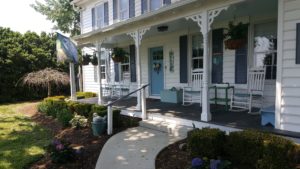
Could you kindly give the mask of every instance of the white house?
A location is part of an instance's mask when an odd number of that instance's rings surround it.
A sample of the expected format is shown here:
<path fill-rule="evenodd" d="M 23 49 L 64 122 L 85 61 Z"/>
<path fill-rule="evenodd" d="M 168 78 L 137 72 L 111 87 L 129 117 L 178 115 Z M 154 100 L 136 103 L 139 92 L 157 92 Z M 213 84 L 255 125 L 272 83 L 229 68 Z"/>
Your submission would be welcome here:
<path fill-rule="evenodd" d="M 83 67 L 83 87 L 84 91 L 98 92 L 103 90 L 103 84 L 121 83 L 128 74 L 130 78 L 130 87 L 132 91 L 142 84 L 150 84 L 146 96 L 152 98 L 160 98 L 160 90 L 173 88 L 182 88 L 188 86 L 191 81 L 193 70 L 203 69 L 202 112 L 200 108 L 201 121 L 210 121 L 211 117 L 209 105 L 209 96 L 214 94 L 208 89 L 212 84 L 223 83 L 228 83 L 236 88 L 247 88 L 248 80 L 248 68 L 266 66 L 263 106 L 275 105 L 275 128 L 283 130 L 299 132 L 300 128 L 300 0 L 73 0 L 73 4 L 81 9 L 81 35 L 74 37 L 85 53 L 92 53 L 96 51 L 101 61 L 99 66 L 88 65 Z M 227 31 L 229 21 L 235 24 L 241 22 L 247 24 L 247 37 L 244 47 L 234 50 L 226 49 L 224 35 Z M 129 53 L 129 58 L 119 63 L 113 63 L 110 53 L 113 47 L 121 47 Z M 137 98 L 140 103 L 140 97 Z"/>

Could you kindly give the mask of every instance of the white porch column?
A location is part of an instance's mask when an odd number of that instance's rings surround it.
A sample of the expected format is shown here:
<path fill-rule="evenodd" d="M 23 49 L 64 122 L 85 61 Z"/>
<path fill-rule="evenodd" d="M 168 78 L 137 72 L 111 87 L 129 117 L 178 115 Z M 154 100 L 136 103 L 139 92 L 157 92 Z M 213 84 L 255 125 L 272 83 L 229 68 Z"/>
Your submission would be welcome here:
<path fill-rule="evenodd" d="M 71 96 L 71 100 L 75 100 L 77 99 L 76 94 L 76 87 L 75 78 L 75 74 L 74 63 L 70 62 L 69 65 L 70 76 L 70 80 Z"/>
<path fill-rule="evenodd" d="M 97 57 L 98 65 L 97 77 L 99 81 L 98 96 L 98 104 L 101 105 L 102 103 L 102 81 L 101 77 L 102 79 L 101 72 L 101 48 L 103 41 L 104 40 L 97 42 L 96 45 L 96 53 Z"/>
<path fill-rule="evenodd" d="M 208 35 L 211 29 L 211 24 L 212 24 L 215 17 L 219 15 L 222 10 L 227 10 L 228 6 L 220 8 L 211 10 L 205 10 L 200 13 L 187 17 L 186 18 L 187 20 L 190 19 L 197 23 L 203 36 L 203 79 L 202 100 L 202 107 L 201 120 L 204 121 L 210 121 L 211 119 L 210 104 L 209 99 L 209 84 L 208 80 L 209 70 L 208 64 L 209 66 L 209 58 L 208 53 L 209 55 L 209 50 Z"/>
<path fill-rule="evenodd" d="M 139 29 L 133 32 L 127 34 L 129 35 L 134 39 L 136 51 L 136 70 L 137 82 L 138 88 L 141 87 L 141 69 L 140 52 L 140 46 L 143 35 L 147 32 L 146 31 L 150 29 L 148 26 L 147 28 L 145 28 Z M 137 107 L 136 105 L 137 110 L 141 110 L 141 93 L 139 90 L 137 93 Z"/>

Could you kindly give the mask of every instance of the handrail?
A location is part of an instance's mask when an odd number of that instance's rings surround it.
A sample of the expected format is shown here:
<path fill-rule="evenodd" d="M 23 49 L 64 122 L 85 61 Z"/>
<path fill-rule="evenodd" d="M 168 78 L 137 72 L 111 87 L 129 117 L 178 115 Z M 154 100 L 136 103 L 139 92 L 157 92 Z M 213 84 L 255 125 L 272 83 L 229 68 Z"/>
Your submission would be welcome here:
<path fill-rule="evenodd" d="M 126 95 L 121 97 L 116 100 L 113 101 L 106 104 L 105 106 L 111 106 L 117 102 L 118 102 L 131 95 L 147 87 L 148 85 L 149 87 L 149 83 L 147 84 L 146 84 L 135 90 L 131 92 Z"/>

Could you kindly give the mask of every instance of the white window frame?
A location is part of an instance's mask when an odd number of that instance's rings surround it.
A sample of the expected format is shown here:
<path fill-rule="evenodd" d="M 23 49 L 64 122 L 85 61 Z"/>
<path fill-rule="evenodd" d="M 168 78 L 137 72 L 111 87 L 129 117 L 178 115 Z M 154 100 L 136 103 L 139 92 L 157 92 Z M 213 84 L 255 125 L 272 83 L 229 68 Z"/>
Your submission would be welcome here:
<path fill-rule="evenodd" d="M 196 36 L 200 36 L 200 38 L 202 38 L 202 40 L 200 43 L 200 46 L 202 41 L 202 49 L 203 49 L 203 37 L 200 35 L 202 34 L 192 34 L 191 37 L 191 67 L 190 65 L 191 71 L 193 71 L 199 69 L 203 69 L 203 53 L 202 56 L 193 57 L 193 38 Z M 202 68 L 194 68 L 194 60 L 199 60 L 199 64 L 202 60 Z"/>
<path fill-rule="evenodd" d="M 128 57 L 128 62 L 123 63 L 125 62 L 120 62 L 119 66 L 120 64 L 120 72 L 121 78 L 119 79 L 124 80 L 123 78 L 123 74 L 125 73 L 129 73 L 129 75 L 131 71 L 130 70 L 130 57 Z M 128 71 L 124 72 L 123 69 L 123 66 L 128 66 Z"/>
<path fill-rule="evenodd" d="M 95 16 L 94 20 L 95 19 L 94 23 L 95 21 L 95 27 L 93 28 L 94 30 L 100 28 L 102 28 L 108 25 L 105 22 L 105 13 L 104 4 L 109 2 L 105 1 L 103 2 L 102 2 L 98 4 L 97 3 L 94 7 Z M 98 16 L 99 10 L 103 10 L 101 12 L 101 16 Z"/>
<path fill-rule="evenodd" d="M 157 10 L 164 6 L 163 0 L 160 0 L 160 6 L 156 9 L 151 9 L 151 2 L 154 2 L 156 0 L 152 1 L 154 0 L 147 0 L 147 9 L 143 12 L 145 13 Z"/>
<path fill-rule="evenodd" d="M 121 3 L 120 1 L 122 0 L 118 0 L 117 3 L 117 17 L 119 21 L 125 20 L 129 18 L 129 1 L 127 0 L 127 2 L 125 7 L 126 8 L 121 11 Z M 122 16 L 124 17 L 121 17 Z"/>
<path fill-rule="evenodd" d="M 253 57 L 254 55 L 253 62 L 253 63 L 256 67 L 258 62 L 257 59 L 258 59 L 257 56 L 258 54 L 262 55 L 261 54 L 265 55 L 266 58 L 268 56 L 266 55 L 271 55 L 272 59 L 272 63 L 269 65 L 265 65 L 263 62 L 263 64 L 266 68 L 271 67 L 271 73 L 270 78 L 267 78 L 267 76 L 266 76 L 266 80 L 276 80 L 277 76 L 277 62 L 275 65 L 275 57 L 277 57 L 277 53 L 277 49 L 265 51 L 259 52 L 257 52 L 254 50 L 255 46 L 255 39 L 256 37 L 254 33 L 255 31 L 256 25 L 264 24 L 269 23 L 275 23 L 275 21 L 271 20 L 270 21 L 266 21 L 257 23 L 254 23 L 253 28 L 253 43 L 254 41 L 253 50 Z M 272 37 L 268 36 L 259 36 L 262 37 L 266 37 L 268 39 L 272 39 Z M 274 35 L 273 39 L 277 39 L 278 42 L 278 40 L 276 35 Z M 272 77 L 274 77 L 273 75 L 275 74 L 275 78 Z M 276 58 L 276 59 L 277 60 L 279 58 Z M 273 68 L 276 67 L 276 69 Z"/>

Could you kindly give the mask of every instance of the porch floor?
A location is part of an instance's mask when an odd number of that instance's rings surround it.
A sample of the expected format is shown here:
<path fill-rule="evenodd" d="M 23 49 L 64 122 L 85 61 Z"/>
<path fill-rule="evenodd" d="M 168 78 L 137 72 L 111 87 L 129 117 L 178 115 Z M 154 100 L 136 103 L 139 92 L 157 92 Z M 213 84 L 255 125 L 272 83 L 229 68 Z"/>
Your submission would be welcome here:
<path fill-rule="evenodd" d="M 271 126 L 261 126 L 261 115 L 251 115 L 246 112 L 248 111 L 241 111 L 237 112 L 230 111 L 226 112 L 224 106 L 211 104 L 211 108 L 212 120 L 209 122 L 205 122 L 208 123 L 215 124 L 230 127 L 242 129 L 256 129 L 271 132 L 276 134 L 298 138 L 300 138 L 300 133 L 295 132 L 291 132 L 275 129 Z M 182 104 L 178 104 L 161 102 L 160 99 L 155 99 L 147 98 L 146 101 L 147 109 L 147 113 L 153 113 L 158 114 L 169 117 L 175 117 L 190 120 L 202 122 L 200 118 L 201 114 L 201 109 L 200 104 L 194 104 L 187 106 L 183 106 Z M 137 101 L 136 97 L 131 97 L 116 103 L 114 107 L 119 109 L 131 111 L 137 111 L 136 109 Z M 80 102 L 91 103 L 97 103 L 97 98 L 91 98 L 87 99 L 81 99 Z M 104 100 L 104 104 L 115 99 L 106 97 L 102 100 Z"/>

